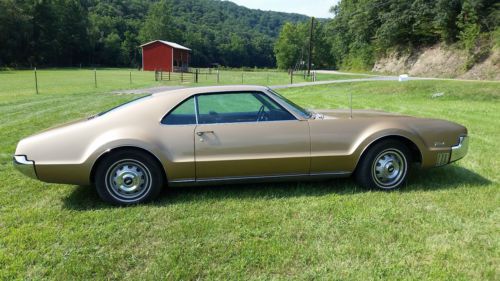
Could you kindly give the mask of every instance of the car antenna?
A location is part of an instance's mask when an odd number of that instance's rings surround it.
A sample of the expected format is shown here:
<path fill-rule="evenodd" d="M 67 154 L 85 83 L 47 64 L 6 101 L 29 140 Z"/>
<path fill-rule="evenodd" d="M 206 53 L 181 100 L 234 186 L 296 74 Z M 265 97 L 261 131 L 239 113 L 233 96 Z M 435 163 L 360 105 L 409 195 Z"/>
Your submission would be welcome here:
<path fill-rule="evenodd" d="M 350 119 L 352 119 L 352 92 L 349 92 L 350 107 Z"/>

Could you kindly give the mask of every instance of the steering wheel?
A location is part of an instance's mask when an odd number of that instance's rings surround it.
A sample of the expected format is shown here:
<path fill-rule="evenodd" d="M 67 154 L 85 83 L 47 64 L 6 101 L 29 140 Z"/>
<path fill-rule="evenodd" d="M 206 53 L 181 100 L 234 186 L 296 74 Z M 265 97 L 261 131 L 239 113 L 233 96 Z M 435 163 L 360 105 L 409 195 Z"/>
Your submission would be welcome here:
<path fill-rule="evenodd" d="M 262 105 L 259 110 L 257 114 L 257 121 L 259 121 L 264 120 L 265 114 L 265 107 L 266 106 Z"/>
<path fill-rule="evenodd" d="M 220 116 L 217 112 L 213 111 L 209 111 L 209 115 L 212 121 L 213 122 L 217 122 L 217 123 L 221 121 L 221 117 Z"/>

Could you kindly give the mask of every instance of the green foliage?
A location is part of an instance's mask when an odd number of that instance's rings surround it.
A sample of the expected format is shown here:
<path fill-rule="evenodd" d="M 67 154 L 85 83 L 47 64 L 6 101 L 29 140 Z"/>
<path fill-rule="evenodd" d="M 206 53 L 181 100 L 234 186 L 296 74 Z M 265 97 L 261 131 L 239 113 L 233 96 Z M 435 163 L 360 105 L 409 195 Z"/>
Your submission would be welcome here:
<path fill-rule="evenodd" d="M 22 66 L 45 65 L 76 66 L 81 65 L 136 66 L 141 64 L 139 45 L 148 41 L 158 39 L 173 41 L 189 47 L 193 50 L 191 66 L 207 66 L 214 62 L 233 67 L 247 66 L 270 67 L 276 65 L 272 50 L 274 42 L 284 22 L 305 21 L 307 17 L 300 15 L 247 9 L 231 2 L 210 0 L 125 0 L 121 1 L 107 0 L 0 0 L 0 66 Z"/>
<path fill-rule="evenodd" d="M 500 22 L 500 4 L 493 0 L 355 0 L 343 0 L 331 9 L 335 16 L 329 23 L 328 39 L 331 45 L 332 56 L 339 65 L 345 68 L 371 68 L 376 58 L 385 55 L 388 49 L 405 49 L 412 50 L 419 47 L 433 44 L 437 42 L 454 43 L 459 41 L 460 45 L 469 52 L 473 50 L 481 33 L 488 32 L 493 32 Z"/>
<path fill-rule="evenodd" d="M 27 62 L 30 55 L 29 48 L 29 36 L 31 32 L 31 21 L 32 17 L 24 12 L 26 7 L 14 0 L 0 0 L 0 66 L 9 65 L 15 66 L 18 63 L 17 58 L 23 57 L 25 61 L 23 62 Z"/>
<path fill-rule="evenodd" d="M 304 55 L 307 46 L 306 35 L 307 29 L 306 31 L 303 24 L 298 24 L 286 23 L 283 28 L 274 47 L 275 54 L 278 68 L 283 69 L 290 69 L 294 67 L 297 62 L 305 60 Z"/>
<path fill-rule="evenodd" d="M 480 27 L 478 23 L 477 8 L 476 6 L 477 2 L 473 0 L 465 0 L 462 6 L 462 10 L 458 17 L 457 25 L 460 29 L 459 38 L 465 50 L 471 53 L 476 45 L 476 43 L 480 33 Z"/>
<path fill-rule="evenodd" d="M 278 68 L 283 69 L 288 69 L 295 68 L 299 64 L 303 63 L 302 69 L 304 68 L 309 57 L 309 42 L 311 22 L 309 21 L 295 24 L 289 23 L 284 25 L 278 38 L 274 46 L 274 52 L 276 57 Z M 313 32 L 313 39 L 312 62 L 314 64 L 314 68 L 322 68 L 331 66 L 333 63 L 333 58 L 330 52 L 330 44 L 327 39 L 327 33 L 325 25 L 315 20 Z"/>
<path fill-rule="evenodd" d="M 500 28 L 496 28 L 494 32 L 492 34 L 492 38 L 494 39 L 492 39 L 494 43 L 494 48 L 499 49 L 500 49 Z"/>
<path fill-rule="evenodd" d="M 162 0 L 159 2 L 151 5 L 147 16 L 145 22 L 140 31 L 139 37 L 142 42 L 147 42 L 152 41 L 157 39 L 174 41 L 175 39 L 179 38 L 178 28 L 174 22 L 172 16 L 172 8 L 169 2 L 165 0 Z"/>

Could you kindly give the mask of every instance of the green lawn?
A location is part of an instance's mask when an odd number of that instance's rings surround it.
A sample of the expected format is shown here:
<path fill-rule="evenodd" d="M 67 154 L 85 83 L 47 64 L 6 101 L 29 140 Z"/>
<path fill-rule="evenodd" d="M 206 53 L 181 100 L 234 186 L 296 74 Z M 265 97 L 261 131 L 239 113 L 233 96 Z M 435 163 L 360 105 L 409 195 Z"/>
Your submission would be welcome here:
<path fill-rule="evenodd" d="M 154 71 L 139 71 L 135 69 L 97 69 L 95 73 L 93 69 L 44 69 L 37 71 L 37 76 L 39 93 L 47 95 L 56 94 L 69 94 L 98 93 L 115 90 L 166 85 L 179 85 L 192 86 L 217 85 L 217 78 L 215 69 L 210 74 L 204 69 L 200 72 L 198 83 L 194 83 L 192 75 L 184 76 L 184 80 L 181 84 L 179 73 L 174 75 L 178 77 L 168 82 L 168 73 L 163 72 L 163 81 L 155 81 Z M 290 78 L 287 72 L 277 71 L 221 70 L 219 76 L 219 84 L 246 84 L 269 85 L 285 85 L 290 83 Z M 3 102 L 7 96 L 30 96 L 36 92 L 35 81 L 35 74 L 33 70 L 25 70 L 21 71 L 0 71 L 0 93 Z M 317 80 L 331 80 L 365 78 L 359 75 L 317 74 Z M 296 74 L 293 79 L 294 83 L 310 81 L 310 78 L 304 79 L 304 77 Z"/>
<path fill-rule="evenodd" d="M 41 75 L 41 95 L 34 95 L 30 83 L 31 72 L 0 72 L 0 211 L 0 280 L 17 279 L 147 279 L 152 280 L 191 279 L 251 279 L 392 280 L 397 279 L 496 280 L 500 279 L 500 161 L 500 83 L 430 81 L 349 83 L 281 90 L 282 94 L 302 105 L 311 108 L 347 108 L 349 93 L 353 93 L 354 108 L 373 108 L 421 116 L 449 119 L 467 125 L 471 138 L 470 155 L 455 164 L 425 171 L 414 170 L 408 185 L 398 192 L 379 192 L 360 189 L 349 179 L 321 182 L 239 185 L 167 189 L 155 203 L 127 208 L 112 207 L 100 202 L 94 188 L 43 183 L 26 178 L 12 168 L 11 157 L 18 140 L 45 128 L 73 119 L 93 114 L 137 96 L 107 94 L 111 90 L 128 88 L 128 70 L 110 70 L 108 82 L 94 89 L 92 71 L 55 71 Z M 158 85 L 150 73 L 136 72 L 133 87 Z M 431 98 L 434 93 L 445 93 L 440 98 Z M 239 78 L 234 72 L 232 80 Z"/>

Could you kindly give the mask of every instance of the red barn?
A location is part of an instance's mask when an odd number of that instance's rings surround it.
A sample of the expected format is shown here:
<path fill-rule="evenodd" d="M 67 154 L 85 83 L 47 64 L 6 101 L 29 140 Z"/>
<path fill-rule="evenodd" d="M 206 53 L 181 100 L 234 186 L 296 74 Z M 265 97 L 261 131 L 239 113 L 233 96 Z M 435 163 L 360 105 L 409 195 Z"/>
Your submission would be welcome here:
<path fill-rule="evenodd" d="M 189 64 L 190 53 L 191 49 L 187 48 L 176 43 L 160 40 L 156 40 L 144 44 L 140 46 L 142 49 L 142 62 L 143 70 L 153 71 L 158 70 L 169 72 L 178 72 L 187 71 Z"/>

